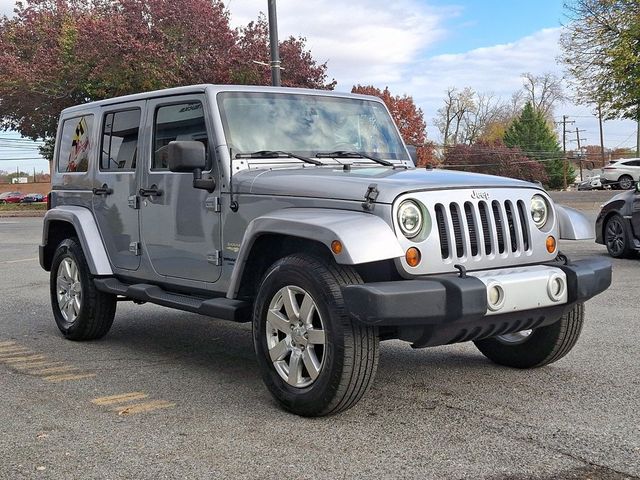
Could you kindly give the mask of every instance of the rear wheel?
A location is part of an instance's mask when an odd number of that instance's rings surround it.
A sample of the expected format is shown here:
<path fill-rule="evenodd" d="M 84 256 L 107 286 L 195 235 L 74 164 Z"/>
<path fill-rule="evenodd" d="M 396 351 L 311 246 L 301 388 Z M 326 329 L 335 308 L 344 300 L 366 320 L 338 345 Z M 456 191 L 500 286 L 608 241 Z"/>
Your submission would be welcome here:
<path fill-rule="evenodd" d="M 475 341 L 477 348 L 490 360 L 501 365 L 517 368 L 529 368 L 540 367 L 554 362 L 565 356 L 575 345 L 581 332 L 584 318 L 584 304 L 578 303 L 558 321 L 553 324 L 547 326 Z"/>
<path fill-rule="evenodd" d="M 98 291 L 95 286 L 82 249 L 75 238 L 63 240 L 56 249 L 52 262 L 50 277 L 50 291 L 53 314 L 58 327 L 65 337 L 72 340 L 89 340 L 101 338 L 109 331 L 114 319 L 116 308 L 116 296 Z"/>
<path fill-rule="evenodd" d="M 633 178 L 628 175 L 624 175 L 619 178 L 618 184 L 621 189 L 626 190 L 631 189 L 633 185 Z"/>
<path fill-rule="evenodd" d="M 379 343 L 376 329 L 354 322 L 346 315 L 340 286 L 362 282 L 353 269 L 336 265 L 306 254 L 295 254 L 279 260 L 265 274 L 256 299 L 253 320 L 253 340 L 263 380 L 273 396 L 286 409 L 301 416 L 319 416 L 337 413 L 355 405 L 372 384 L 377 366 Z"/>

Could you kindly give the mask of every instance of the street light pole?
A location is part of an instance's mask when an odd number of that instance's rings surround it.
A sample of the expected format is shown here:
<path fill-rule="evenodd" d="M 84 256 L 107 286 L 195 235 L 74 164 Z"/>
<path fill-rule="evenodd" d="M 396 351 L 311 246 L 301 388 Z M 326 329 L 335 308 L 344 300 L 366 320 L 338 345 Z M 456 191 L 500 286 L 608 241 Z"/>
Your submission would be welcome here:
<path fill-rule="evenodd" d="M 276 4 L 276 0 L 268 0 L 268 15 L 269 25 L 270 47 L 271 60 L 270 64 L 271 68 L 272 82 L 272 86 L 281 86 L 281 79 L 279 50 L 277 25 Z"/>

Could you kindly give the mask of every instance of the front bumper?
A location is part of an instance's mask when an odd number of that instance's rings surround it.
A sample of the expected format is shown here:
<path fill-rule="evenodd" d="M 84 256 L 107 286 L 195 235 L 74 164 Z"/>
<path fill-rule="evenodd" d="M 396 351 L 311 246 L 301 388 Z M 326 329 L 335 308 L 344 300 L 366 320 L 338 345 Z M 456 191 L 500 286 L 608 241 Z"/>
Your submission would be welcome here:
<path fill-rule="evenodd" d="M 403 336 L 427 335 L 433 337 L 425 345 L 449 343 L 505 333 L 546 325 L 555 322 L 576 303 L 585 301 L 607 289 L 611 282 L 611 263 L 605 259 L 596 258 L 576 261 L 567 265 L 553 264 L 531 267 L 530 274 L 526 267 L 469 273 L 464 279 L 456 274 L 432 276 L 412 280 L 371 283 L 345 286 L 342 290 L 348 314 L 355 320 L 371 326 L 396 327 L 407 332 L 416 331 Z M 556 301 L 546 301 L 548 284 L 544 280 L 543 271 L 547 271 L 548 277 L 563 277 L 565 284 L 565 293 Z M 504 307 L 496 311 L 489 309 L 488 290 L 495 278 L 502 283 L 504 298 Z M 449 334 L 438 335 L 437 329 L 447 330 Z"/>

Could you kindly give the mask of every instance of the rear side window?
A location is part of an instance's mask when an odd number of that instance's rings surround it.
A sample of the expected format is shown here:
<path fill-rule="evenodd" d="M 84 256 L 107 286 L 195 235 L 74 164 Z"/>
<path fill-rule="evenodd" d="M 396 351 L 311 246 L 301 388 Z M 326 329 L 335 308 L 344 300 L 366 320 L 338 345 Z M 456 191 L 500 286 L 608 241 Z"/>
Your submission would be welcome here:
<path fill-rule="evenodd" d="M 141 113 L 139 109 L 108 113 L 104 116 L 100 168 L 103 171 L 135 171 L 138 144 L 140 120 Z"/>
<path fill-rule="evenodd" d="M 208 153 L 208 141 L 202 102 L 194 101 L 192 102 L 162 106 L 156 108 L 154 124 L 154 148 L 151 169 L 156 170 L 168 169 L 168 144 L 175 140 L 194 140 L 203 142 Z"/>
<path fill-rule="evenodd" d="M 633 160 L 631 161 L 625 162 L 627 166 L 632 166 L 636 167 L 640 166 L 640 160 Z"/>
<path fill-rule="evenodd" d="M 62 134 L 59 149 L 57 163 L 58 172 L 63 173 L 82 172 L 86 172 L 88 168 L 93 128 L 93 115 L 84 115 L 86 116 L 77 117 L 64 120 L 62 128 Z"/>

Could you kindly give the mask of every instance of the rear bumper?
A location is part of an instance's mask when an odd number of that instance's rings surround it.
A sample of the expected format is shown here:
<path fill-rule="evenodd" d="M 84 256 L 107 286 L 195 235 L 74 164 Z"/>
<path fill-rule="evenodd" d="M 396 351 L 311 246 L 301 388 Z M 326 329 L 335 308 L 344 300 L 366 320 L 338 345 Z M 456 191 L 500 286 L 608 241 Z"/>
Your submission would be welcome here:
<path fill-rule="evenodd" d="M 413 280 L 371 283 L 345 286 L 342 290 L 347 310 L 352 318 L 367 325 L 393 327 L 427 326 L 435 328 L 459 324 L 471 329 L 489 324 L 506 324 L 505 330 L 516 327 L 513 323 L 525 317 L 536 318 L 544 317 L 545 323 L 552 323 L 576 303 L 585 301 L 607 289 L 611 282 L 611 263 L 605 259 L 595 258 L 576 261 L 568 265 L 552 264 L 545 265 L 550 274 L 563 277 L 566 282 L 566 296 L 554 303 L 531 302 L 531 298 L 544 298 L 544 292 L 540 292 L 540 283 L 531 282 L 530 298 L 521 300 L 527 304 L 526 308 L 520 308 L 512 302 L 508 309 L 494 312 L 489 309 L 487 278 L 481 279 L 470 274 L 464 279 L 455 274 L 428 277 Z M 508 275 L 500 276 L 504 269 L 495 271 L 494 278 L 505 278 L 505 295 L 508 300 L 512 292 L 521 299 L 523 283 L 512 287 Z"/>

